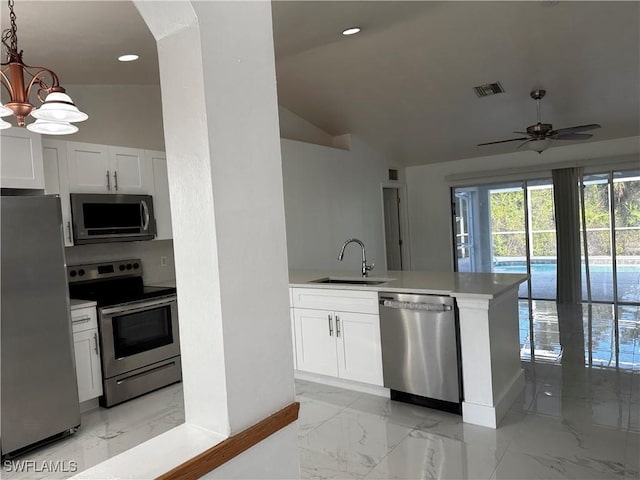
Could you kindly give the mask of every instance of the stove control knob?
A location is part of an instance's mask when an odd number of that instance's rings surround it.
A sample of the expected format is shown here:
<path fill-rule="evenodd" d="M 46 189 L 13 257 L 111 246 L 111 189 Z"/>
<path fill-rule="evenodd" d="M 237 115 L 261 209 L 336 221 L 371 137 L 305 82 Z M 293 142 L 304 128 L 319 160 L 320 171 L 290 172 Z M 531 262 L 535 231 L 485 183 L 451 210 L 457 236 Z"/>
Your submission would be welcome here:
<path fill-rule="evenodd" d="M 127 270 L 131 270 L 132 268 L 132 264 L 127 264 L 126 266 Z"/>
<path fill-rule="evenodd" d="M 71 270 L 69 274 L 71 277 L 75 277 L 77 274 L 78 273 L 74 270 Z"/>
<path fill-rule="evenodd" d="M 85 271 L 84 269 L 80 269 L 78 272 L 78 275 L 81 276 L 85 275 Z"/>
<path fill-rule="evenodd" d="M 133 268 L 136 269 L 138 269 L 140 265 L 136 262 L 136 263 L 133 264 Z"/>
<path fill-rule="evenodd" d="M 123 264 L 119 265 L 119 269 L 120 271 L 124 271 L 126 267 L 124 266 L 126 265 Z"/>

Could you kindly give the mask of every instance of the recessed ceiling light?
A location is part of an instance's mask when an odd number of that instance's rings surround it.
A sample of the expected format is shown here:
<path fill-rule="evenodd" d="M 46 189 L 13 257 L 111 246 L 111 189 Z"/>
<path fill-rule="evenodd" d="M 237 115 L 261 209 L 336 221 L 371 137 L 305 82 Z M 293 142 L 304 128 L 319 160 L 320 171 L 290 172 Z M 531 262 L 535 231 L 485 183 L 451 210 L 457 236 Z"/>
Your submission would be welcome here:
<path fill-rule="evenodd" d="M 341 33 L 344 35 L 353 35 L 358 33 L 362 30 L 358 27 L 353 27 L 346 29 Z"/>
<path fill-rule="evenodd" d="M 118 58 L 119 61 L 124 62 L 129 62 L 137 60 L 139 57 L 138 55 L 132 54 L 127 54 L 119 57 Z"/>

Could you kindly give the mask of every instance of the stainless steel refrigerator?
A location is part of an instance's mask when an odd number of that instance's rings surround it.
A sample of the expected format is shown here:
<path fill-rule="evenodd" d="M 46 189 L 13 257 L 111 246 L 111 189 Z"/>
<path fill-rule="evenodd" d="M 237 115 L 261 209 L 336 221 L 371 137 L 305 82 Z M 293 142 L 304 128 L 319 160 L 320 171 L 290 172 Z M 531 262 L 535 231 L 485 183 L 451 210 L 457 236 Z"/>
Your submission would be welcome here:
<path fill-rule="evenodd" d="M 80 423 L 80 416 L 73 348 L 64 252 L 60 200 L 58 196 L 1 196 L 0 201 L 0 250 L 1 256 L 0 285 L 1 294 L 0 321 L 1 426 L 0 439 L 2 457 L 19 453 L 31 446 L 72 432 Z"/>

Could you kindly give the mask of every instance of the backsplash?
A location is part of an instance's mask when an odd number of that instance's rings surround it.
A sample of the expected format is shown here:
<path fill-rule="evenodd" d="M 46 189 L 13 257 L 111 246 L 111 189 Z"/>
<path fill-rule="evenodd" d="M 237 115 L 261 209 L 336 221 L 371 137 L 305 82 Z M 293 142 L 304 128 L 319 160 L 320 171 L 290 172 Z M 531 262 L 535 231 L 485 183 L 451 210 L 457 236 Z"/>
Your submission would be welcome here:
<path fill-rule="evenodd" d="M 95 263 L 133 258 L 141 258 L 143 269 L 143 281 L 148 285 L 165 282 L 175 279 L 175 270 L 172 240 L 156 240 L 152 241 L 123 242 L 82 245 L 65 248 L 66 261 L 68 265 Z M 161 266 L 162 257 L 166 257 L 166 266 Z"/>

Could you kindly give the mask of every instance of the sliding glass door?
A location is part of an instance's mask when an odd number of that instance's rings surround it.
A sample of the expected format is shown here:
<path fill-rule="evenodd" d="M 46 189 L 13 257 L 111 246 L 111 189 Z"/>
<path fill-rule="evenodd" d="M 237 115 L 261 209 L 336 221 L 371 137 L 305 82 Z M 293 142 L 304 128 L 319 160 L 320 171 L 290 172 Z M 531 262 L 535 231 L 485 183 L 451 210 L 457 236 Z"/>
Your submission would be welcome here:
<path fill-rule="evenodd" d="M 584 180 L 582 209 L 583 227 L 582 266 L 582 295 L 583 301 L 636 304 L 640 302 L 640 171 L 611 172 L 585 176 Z"/>
<path fill-rule="evenodd" d="M 563 356 L 556 303 L 558 257 L 556 241 L 556 214 L 554 206 L 554 186 L 551 178 L 458 187 L 453 189 L 455 249 L 457 272 L 529 273 L 530 280 L 519 288 L 521 352 L 523 359 L 532 356 L 553 361 Z M 634 335 L 636 323 L 640 321 L 640 209 L 640 170 L 605 172 L 583 176 L 579 190 L 580 242 L 581 264 L 582 300 L 584 304 L 584 340 L 585 360 L 590 365 L 625 367 L 634 365 Z"/>
<path fill-rule="evenodd" d="M 550 179 L 454 188 L 454 194 L 456 214 L 455 225 L 457 271 L 505 273 L 531 273 L 531 282 L 520 286 L 519 297 L 524 298 L 555 300 L 556 278 L 556 255 L 553 187 Z"/>
<path fill-rule="evenodd" d="M 456 268 L 460 272 L 530 273 L 530 284 L 521 286 L 518 296 L 538 300 L 555 300 L 557 284 L 557 255 L 553 184 L 551 178 L 543 179 L 460 187 L 453 188 L 455 236 Z M 581 205 L 582 297 L 584 301 L 640 304 L 640 170 L 584 175 Z"/>

